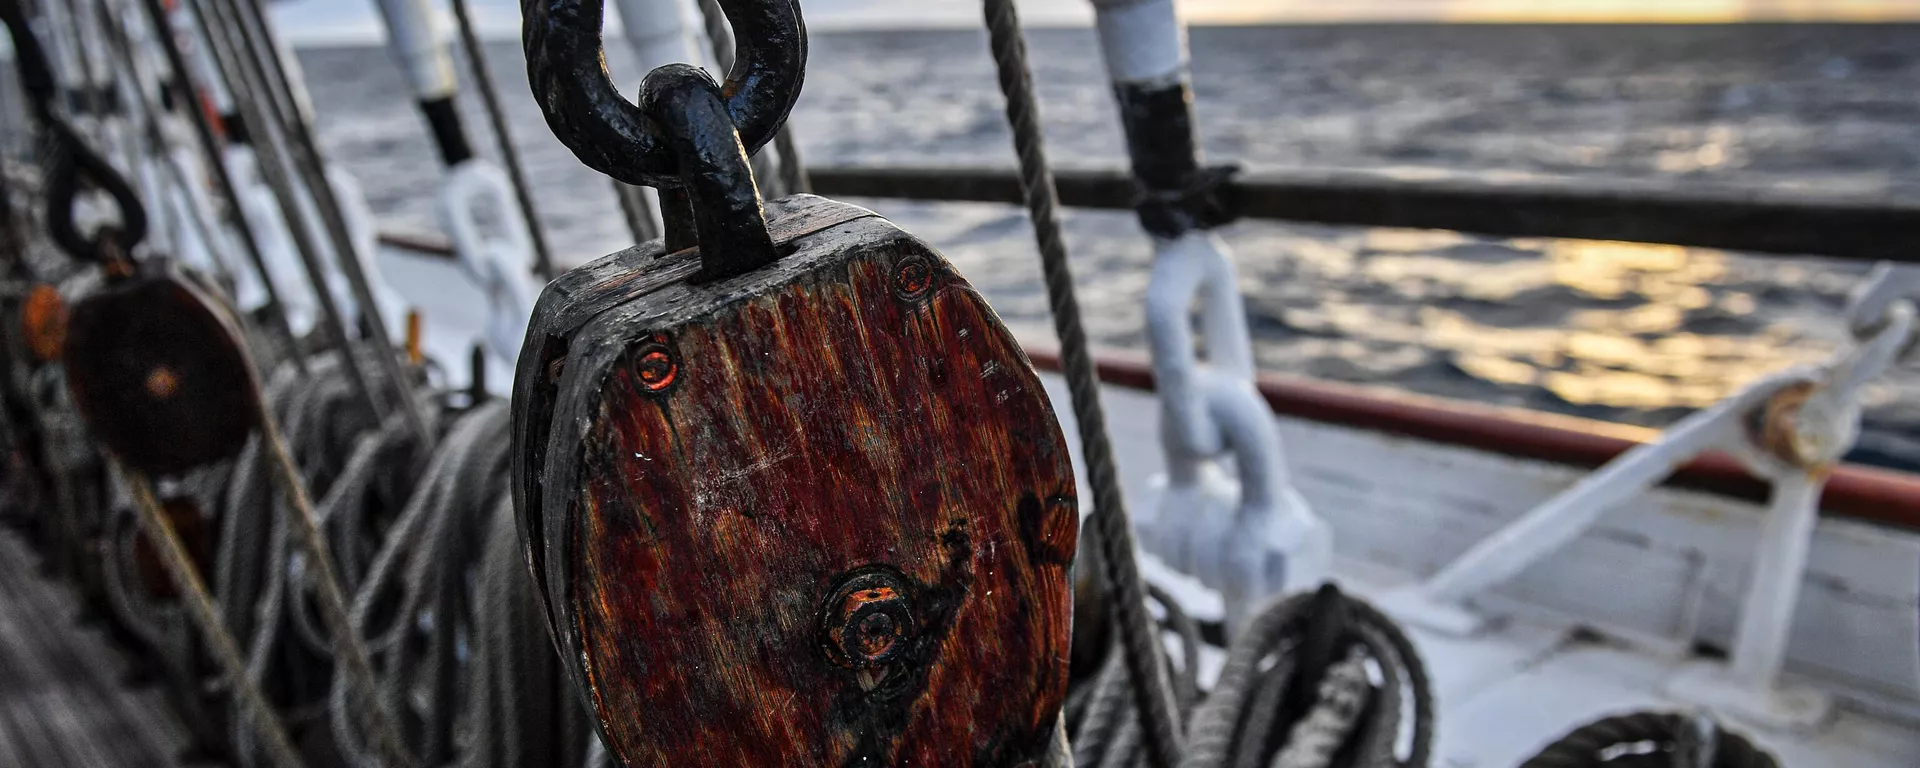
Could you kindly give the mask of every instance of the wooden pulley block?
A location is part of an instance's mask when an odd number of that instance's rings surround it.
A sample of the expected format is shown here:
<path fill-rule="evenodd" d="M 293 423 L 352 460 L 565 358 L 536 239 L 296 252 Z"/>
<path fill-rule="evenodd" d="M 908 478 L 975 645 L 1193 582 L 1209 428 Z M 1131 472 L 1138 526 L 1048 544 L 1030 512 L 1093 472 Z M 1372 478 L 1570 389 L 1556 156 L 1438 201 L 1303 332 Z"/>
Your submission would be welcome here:
<path fill-rule="evenodd" d="M 864 209 L 803 194 L 768 204 L 769 231 L 785 255 L 770 266 L 714 282 L 690 283 L 700 264 L 694 250 L 663 254 L 657 241 L 591 263 L 548 286 L 535 311 L 515 382 L 515 498 L 530 559 L 568 673 L 598 718 L 611 751 L 631 766 L 1017 766 L 1038 763 L 1046 753 L 1067 684 L 1071 602 L 1068 568 L 1079 531 L 1069 452 L 1031 363 L 983 299 L 932 248 Z"/>
<path fill-rule="evenodd" d="M 71 304 L 63 354 L 75 407 L 93 435 L 124 463 L 149 475 L 171 475 L 238 454 L 260 420 L 255 371 L 233 320 L 226 309 L 165 259 L 126 263 L 126 273 L 109 272 L 99 285 Z"/>

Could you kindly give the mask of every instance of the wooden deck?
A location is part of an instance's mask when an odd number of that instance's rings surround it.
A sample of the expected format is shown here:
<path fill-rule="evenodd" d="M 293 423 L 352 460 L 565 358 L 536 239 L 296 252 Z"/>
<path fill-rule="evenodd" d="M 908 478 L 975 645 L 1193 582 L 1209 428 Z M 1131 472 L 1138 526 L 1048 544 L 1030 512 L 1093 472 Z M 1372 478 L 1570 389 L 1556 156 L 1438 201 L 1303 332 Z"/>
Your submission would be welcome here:
<path fill-rule="evenodd" d="M 38 572 L 39 556 L 12 531 L 0 527 L 0 766 L 47 768 L 111 768 L 121 766 L 167 768 L 182 765 L 176 759 L 187 741 L 159 687 L 130 689 L 123 684 L 128 662 L 99 629 L 77 625 L 78 600 L 66 586 L 49 580 Z"/>

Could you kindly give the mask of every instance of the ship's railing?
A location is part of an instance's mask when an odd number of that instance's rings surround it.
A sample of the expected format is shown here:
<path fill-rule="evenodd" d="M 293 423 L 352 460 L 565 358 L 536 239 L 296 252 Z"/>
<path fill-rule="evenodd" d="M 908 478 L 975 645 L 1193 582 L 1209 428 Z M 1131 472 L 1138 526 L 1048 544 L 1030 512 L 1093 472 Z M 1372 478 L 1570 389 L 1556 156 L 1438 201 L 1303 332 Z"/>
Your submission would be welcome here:
<path fill-rule="evenodd" d="M 1861 195 L 1832 196 L 1689 182 L 1683 187 L 1653 182 L 1523 177 L 1490 180 L 1438 173 L 1289 170 L 1239 174 L 1227 182 L 1224 194 L 1233 210 L 1244 218 L 1349 226 L 1445 229 L 1491 236 L 1610 240 L 1678 245 L 1762 254 L 1815 256 L 1849 260 L 1920 262 L 1920 202 Z M 835 166 L 810 166 L 814 191 L 827 196 L 1019 204 L 1023 199 L 1018 179 L 1011 169 L 975 167 Z M 1126 171 L 1058 169 L 1054 174 L 1063 206 L 1132 211 L 1139 197 L 1135 182 Z"/>
<path fill-rule="evenodd" d="M 1920 274 L 1912 265 L 1920 240 L 1920 205 L 1875 197 L 1810 197 L 1806 193 L 1708 186 L 1520 178 L 1487 180 L 1431 175 L 1293 171 L 1232 179 L 1220 194 L 1240 216 L 1335 225 L 1445 229 L 1492 236 L 1624 240 L 1767 254 L 1808 255 L 1880 262 L 1850 303 L 1847 320 L 1855 338 L 1822 366 L 1784 371 L 1760 380 L 1607 462 L 1593 474 L 1484 540 L 1425 580 L 1390 596 L 1386 604 L 1401 618 L 1446 633 L 1473 633 L 1485 622 L 1464 605 L 1578 538 L 1605 514 L 1713 450 L 1770 486 L 1769 504 L 1728 662 L 1702 664 L 1673 679 L 1670 694 L 1746 718 L 1786 727 L 1817 723 L 1828 710 L 1827 697 L 1811 691 L 1782 689 L 1777 685 L 1824 488 L 1858 435 L 1862 385 L 1881 375 L 1912 342 L 1916 310 L 1911 300 Z M 830 195 L 950 201 L 1019 202 L 1019 181 L 1012 172 L 976 168 L 814 168 L 815 189 Z M 1142 199 L 1135 179 L 1122 172 L 1062 171 L 1057 179 L 1063 204 L 1131 210 Z"/>

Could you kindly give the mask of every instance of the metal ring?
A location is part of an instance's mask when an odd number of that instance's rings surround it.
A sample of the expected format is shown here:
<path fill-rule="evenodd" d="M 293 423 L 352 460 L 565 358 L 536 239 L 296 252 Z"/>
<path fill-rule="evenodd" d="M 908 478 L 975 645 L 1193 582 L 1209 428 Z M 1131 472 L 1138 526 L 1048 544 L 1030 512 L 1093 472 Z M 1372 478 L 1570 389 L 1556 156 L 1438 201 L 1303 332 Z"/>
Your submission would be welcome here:
<path fill-rule="evenodd" d="M 695 281 L 704 282 L 739 275 L 773 262 L 778 256 L 766 224 L 764 207 L 743 145 L 731 122 L 721 90 L 704 69 L 684 64 L 671 64 L 653 70 L 642 83 L 640 107 L 658 124 L 663 148 L 684 171 L 679 181 L 687 199 L 703 266 Z"/>
<path fill-rule="evenodd" d="M 100 188 L 113 198 L 119 211 L 120 223 L 111 230 L 122 254 L 128 254 L 146 236 L 148 224 L 146 212 L 137 195 L 126 179 L 89 147 L 65 121 L 48 114 L 43 122 L 50 139 L 46 189 L 49 235 L 56 244 L 76 259 L 93 262 L 104 258 L 94 238 L 82 234 L 74 217 L 74 203 L 83 179 Z"/>
<path fill-rule="evenodd" d="M 623 183 L 660 187 L 678 184 L 679 158 L 665 147 L 663 130 L 642 109 L 622 98 L 605 66 L 602 36 L 604 0 L 522 0 L 523 44 L 528 64 L 529 84 L 553 133 L 586 165 Z M 727 111 L 749 156 L 773 138 L 797 100 L 803 82 L 807 40 L 801 15 L 795 0 L 719 0 L 736 38 L 736 59 L 721 91 Z"/>

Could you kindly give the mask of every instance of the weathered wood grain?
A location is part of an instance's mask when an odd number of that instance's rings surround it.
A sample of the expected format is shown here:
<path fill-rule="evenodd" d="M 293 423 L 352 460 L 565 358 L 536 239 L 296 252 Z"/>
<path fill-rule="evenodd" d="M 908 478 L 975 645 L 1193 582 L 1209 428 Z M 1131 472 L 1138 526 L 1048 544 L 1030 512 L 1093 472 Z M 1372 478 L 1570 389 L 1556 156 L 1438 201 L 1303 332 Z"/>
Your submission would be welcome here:
<path fill-rule="evenodd" d="M 517 365 L 513 391 L 512 423 L 514 446 L 511 473 L 511 488 L 520 529 L 536 581 L 544 585 L 542 533 L 537 522 L 541 517 L 541 481 L 553 401 L 559 382 L 558 370 L 568 352 L 571 339 L 581 326 L 616 306 L 692 276 L 700 268 L 696 250 L 667 253 L 658 239 L 610 254 L 573 269 L 548 284 L 537 301 Z M 766 203 L 768 226 L 776 246 L 791 248 L 794 240 L 847 221 L 874 215 L 872 211 L 810 195 L 796 195 Z M 544 613 L 552 620 L 544 586 L 536 591 Z"/>
<path fill-rule="evenodd" d="M 1068 451 L 1031 365 L 991 310 L 936 252 L 876 216 L 841 222 L 795 241 L 794 252 L 769 268 L 711 285 L 670 284 L 600 311 L 567 338 L 551 400 L 515 404 L 552 409 L 543 479 L 530 538 L 563 654 L 617 754 L 630 765 L 876 765 L 1017 766 L 1041 759 L 1066 687 L 1070 602 L 1067 569 L 1079 530 Z"/>

